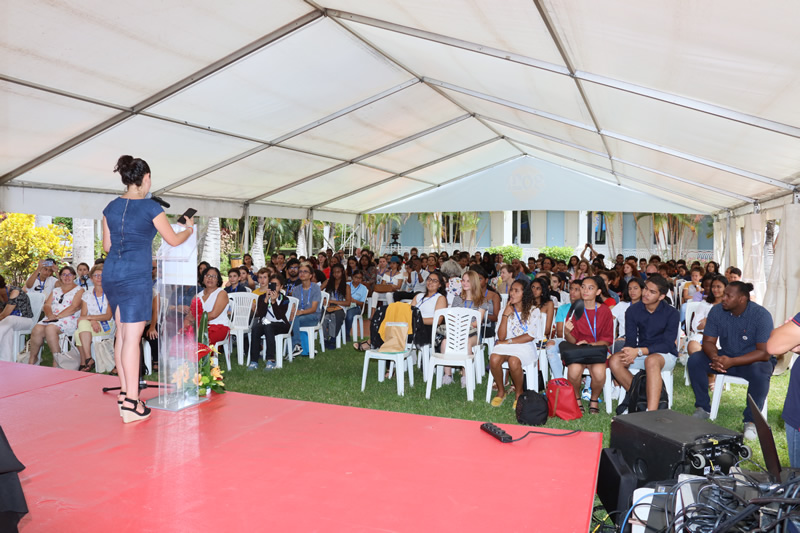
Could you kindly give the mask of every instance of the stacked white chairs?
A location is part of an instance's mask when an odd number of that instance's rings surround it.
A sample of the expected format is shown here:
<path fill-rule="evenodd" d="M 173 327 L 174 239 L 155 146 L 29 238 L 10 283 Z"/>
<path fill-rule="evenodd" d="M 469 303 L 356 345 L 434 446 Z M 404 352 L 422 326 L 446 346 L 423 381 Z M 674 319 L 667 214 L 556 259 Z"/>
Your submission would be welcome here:
<path fill-rule="evenodd" d="M 231 309 L 230 330 L 229 337 L 235 337 L 236 341 L 238 363 L 240 366 L 245 364 L 245 357 L 244 338 L 249 336 L 254 314 L 254 304 L 258 298 L 258 295 L 248 292 L 238 292 L 229 294 Z M 228 349 L 225 356 L 229 359 L 229 352 L 233 350 Z M 249 361 L 249 353 L 247 358 Z"/>
<path fill-rule="evenodd" d="M 30 291 L 28 295 L 33 315 L 32 314 L 33 320 L 31 328 L 16 331 L 14 334 L 14 342 L 13 359 L 10 360 L 16 361 L 16 357 L 22 350 L 25 343 L 25 336 L 31 334 L 33 328 L 39 320 L 45 300 L 45 295 L 41 292 Z"/>
<path fill-rule="evenodd" d="M 324 320 L 329 302 L 330 296 L 328 292 L 322 290 L 321 297 L 321 310 L 320 318 L 317 324 L 313 326 L 300 327 L 301 334 L 307 335 L 308 342 L 309 356 L 310 359 L 314 359 L 315 355 L 315 341 L 318 334 L 321 350 L 324 354 L 325 351 L 324 336 L 322 329 L 322 324 Z"/>
<path fill-rule="evenodd" d="M 391 363 L 390 372 L 391 378 L 391 367 L 399 369 L 396 373 L 397 393 L 400 396 L 404 396 L 405 385 L 404 384 L 404 375 L 407 371 L 410 386 L 414 387 L 414 364 L 411 358 L 412 351 L 406 342 L 405 350 L 400 352 L 381 352 L 377 350 L 370 349 L 365 352 L 364 364 L 363 366 L 361 392 L 364 392 L 368 373 L 369 360 L 378 360 L 378 381 L 383 383 L 386 373 L 386 365 L 387 361 Z M 408 335 L 409 324 L 402 322 L 387 322 L 384 326 L 401 328 L 403 338 L 406 339 Z"/>
<path fill-rule="evenodd" d="M 274 335 L 276 362 L 276 368 L 282 368 L 284 356 L 291 363 L 293 359 L 291 341 L 292 330 L 293 330 L 296 311 L 299 304 L 299 298 L 288 296 L 289 304 L 287 310 L 287 316 L 290 317 L 290 326 L 287 333 Z M 263 335 L 261 338 L 262 346 L 262 352 L 266 352 L 266 339 Z M 248 354 L 248 366 L 251 361 Z M 251 343 L 255 340 L 251 338 Z"/>
<path fill-rule="evenodd" d="M 442 352 L 438 353 L 432 350 L 428 365 L 426 399 L 430 399 L 434 371 L 436 371 L 437 389 L 441 387 L 444 366 L 462 367 L 466 378 L 467 399 L 473 402 L 475 385 L 474 352 L 469 346 L 469 336 L 471 325 L 474 321 L 480 328 L 481 320 L 479 309 L 448 308 L 438 310 L 434 314 L 433 324 L 439 324 L 440 317 L 444 317 L 446 342 L 442 343 Z M 436 328 L 434 326 L 431 341 L 431 346 L 435 346 Z"/>

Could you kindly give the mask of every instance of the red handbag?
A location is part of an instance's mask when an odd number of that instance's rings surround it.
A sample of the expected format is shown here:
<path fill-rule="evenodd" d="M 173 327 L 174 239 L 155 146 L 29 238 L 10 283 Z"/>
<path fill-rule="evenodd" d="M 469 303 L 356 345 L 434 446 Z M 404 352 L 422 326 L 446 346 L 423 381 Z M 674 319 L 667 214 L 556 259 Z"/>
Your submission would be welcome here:
<path fill-rule="evenodd" d="M 575 392 L 573 386 L 567 379 L 561 378 L 551 379 L 547 384 L 546 391 L 550 417 L 556 416 L 564 420 L 580 419 L 582 415 L 575 396 Z"/>

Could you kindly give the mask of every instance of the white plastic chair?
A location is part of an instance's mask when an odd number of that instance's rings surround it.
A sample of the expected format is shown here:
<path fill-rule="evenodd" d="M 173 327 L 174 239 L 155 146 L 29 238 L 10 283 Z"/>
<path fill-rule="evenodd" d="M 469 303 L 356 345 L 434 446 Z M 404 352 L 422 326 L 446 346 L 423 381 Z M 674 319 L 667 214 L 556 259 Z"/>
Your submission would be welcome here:
<path fill-rule="evenodd" d="M 314 326 L 300 327 L 301 334 L 306 334 L 308 339 L 309 357 L 310 359 L 314 359 L 315 355 L 315 347 L 316 337 L 318 334 L 321 351 L 325 352 L 324 338 L 322 328 L 322 324 L 324 320 L 330 297 L 329 293 L 322 291 L 320 304 L 322 310 L 319 322 Z"/>
<path fill-rule="evenodd" d="M 27 293 L 30 303 L 32 311 L 32 319 L 33 319 L 31 328 L 16 331 L 14 334 L 14 338 L 13 361 L 16 361 L 16 357 L 22 350 L 25 343 L 25 336 L 31 334 L 33 327 L 38 323 L 46 297 L 43 293 L 31 291 L 32 292 Z"/>
<path fill-rule="evenodd" d="M 352 324 L 351 333 L 354 340 L 357 341 L 363 336 L 363 319 L 362 315 L 366 302 L 363 302 L 360 308 L 360 313 L 354 317 Z M 343 324 L 336 337 L 336 345 L 337 349 L 346 343 L 346 329 Z M 348 311 L 345 308 L 345 313 Z"/>
<path fill-rule="evenodd" d="M 365 352 L 364 365 L 363 367 L 361 391 L 364 393 L 368 371 L 369 360 L 378 360 L 378 381 L 383 383 L 386 372 L 386 361 L 391 362 L 394 367 L 402 370 L 396 372 L 397 388 L 397 394 L 404 397 L 404 373 L 408 371 L 408 378 L 410 386 L 414 387 L 414 376 L 413 374 L 414 364 L 411 358 L 412 351 L 407 345 L 405 351 L 401 352 L 382 352 L 370 349 Z M 404 328 L 404 332 L 403 337 L 407 337 L 409 327 L 407 323 L 401 322 L 387 322 L 386 327 L 399 327 Z"/>
<path fill-rule="evenodd" d="M 717 374 L 711 403 L 710 420 L 715 420 L 718 414 L 720 404 L 723 391 L 727 386 L 728 390 L 730 384 L 742 385 L 749 386 L 749 381 L 743 378 L 722 374 Z M 761 412 L 766 420 L 768 414 L 768 403 L 769 395 L 765 399 Z"/>
<path fill-rule="evenodd" d="M 299 304 L 298 298 L 289 296 L 288 298 L 289 304 L 287 310 L 287 316 L 291 317 L 289 329 L 287 333 L 274 335 L 276 363 L 276 368 L 282 368 L 284 356 L 287 356 L 289 363 L 293 360 L 290 340 L 293 328 L 296 311 Z M 266 339 L 263 335 L 261 338 L 262 346 L 262 352 L 266 351 Z M 247 365 L 250 363 L 250 358 L 248 353 Z M 250 340 L 254 343 L 254 338 Z"/>
<path fill-rule="evenodd" d="M 613 388 L 610 369 L 606 367 L 606 380 L 603 391 L 605 403 L 606 403 L 606 411 L 610 414 L 612 410 L 612 392 Z M 673 370 L 662 371 L 661 376 L 668 394 L 668 408 L 671 408 L 673 403 Z M 625 389 L 621 389 L 621 395 L 618 399 L 619 404 L 624 400 L 626 393 Z M 640 371 L 637 369 L 630 369 L 631 374 L 635 375 Z"/>
<path fill-rule="evenodd" d="M 547 360 L 546 352 L 536 347 L 536 343 L 538 339 L 542 339 L 544 335 L 546 316 L 540 315 L 537 330 L 534 334 L 534 339 L 531 341 L 539 355 L 533 359 L 532 363 L 523 367 L 523 371 L 527 377 L 526 381 L 527 389 L 538 392 L 538 371 L 541 367 L 544 374 L 546 384 Z M 488 404 L 491 400 L 492 386 L 494 382 L 494 376 L 490 372 L 487 379 L 486 398 Z M 508 363 L 503 363 L 502 368 L 504 381 L 509 368 Z M 542 364 L 542 353 L 544 353 L 544 361 Z"/>
<path fill-rule="evenodd" d="M 446 342 L 441 353 L 432 351 L 428 366 L 426 399 L 430 399 L 434 369 L 436 370 L 437 384 L 437 389 L 441 387 L 444 366 L 457 367 L 463 367 L 465 376 L 468 402 L 474 400 L 475 377 L 474 364 L 474 353 L 469 347 L 469 334 L 471 325 L 474 321 L 479 326 L 481 322 L 480 313 L 477 309 L 455 308 L 439 309 L 435 312 L 433 323 L 438 325 L 440 317 L 444 317 L 446 333 Z M 431 345 L 435 347 L 436 328 L 433 328 Z"/>
<path fill-rule="evenodd" d="M 685 346 L 687 355 L 692 355 L 688 353 L 688 339 L 694 332 L 691 326 L 694 315 L 699 307 L 702 305 L 702 302 L 688 302 L 683 305 L 685 305 L 684 328 L 686 332 L 686 339 Z M 688 370 L 684 372 L 685 376 L 685 385 L 687 386 L 691 385 Z M 679 353 L 681 351 L 679 346 Z"/>
<path fill-rule="evenodd" d="M 244 340 L 245 336 L 249 337 L 253 313 L 253 303 L 258 299 L 258 295 L 248 292 L 239 292 L 229 294 L 232 310 L 229 337 L 236 337 L 236 342 L 238 363 L 240 366 L 244 364 L 249 364 L 249 353 L 245 359 Z"/>

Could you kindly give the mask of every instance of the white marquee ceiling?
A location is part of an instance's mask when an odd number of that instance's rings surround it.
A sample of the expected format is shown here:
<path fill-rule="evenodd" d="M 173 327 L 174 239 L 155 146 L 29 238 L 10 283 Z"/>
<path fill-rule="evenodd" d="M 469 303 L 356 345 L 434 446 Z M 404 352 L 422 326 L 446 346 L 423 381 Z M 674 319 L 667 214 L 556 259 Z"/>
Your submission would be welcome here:
<path fill-rule="evenodd" d="M 800 178 L 800 48 L 796 29 L 800 4 L 775 0 L 757 4 L 741 0 L 677 1 L 573 0 L 323 0 L 319 2 L 297 0 L 160 2 L 6 0 L 0 7 L 4 30 L 0 35 L 0 210 L 35 212 L 45 207 L 57 215 L 98 216 L 106 197 L 120 190 L 119 179 L 111 171 L 118 156 L 126 152 L 149 161 L 155 189 L 181 207 L 195 202 L 213 210 L 273 216 L 298 216 L 345 220 L 412 196 L 402 209 L 465 209 L 452 203 L 453 183 L 476 184 L 476 174 L 515 168 L 508 162 L 538 160 L 537 169 L 564 182 L 564 190 L 607 191 L 601 205 L 631 211 L 621 198 L 638 198 L 646 205 L 674 206 L 673 212 L 715 212 L 791 193 Z M 563 208 L 584 209 L 589 195 Z"/>

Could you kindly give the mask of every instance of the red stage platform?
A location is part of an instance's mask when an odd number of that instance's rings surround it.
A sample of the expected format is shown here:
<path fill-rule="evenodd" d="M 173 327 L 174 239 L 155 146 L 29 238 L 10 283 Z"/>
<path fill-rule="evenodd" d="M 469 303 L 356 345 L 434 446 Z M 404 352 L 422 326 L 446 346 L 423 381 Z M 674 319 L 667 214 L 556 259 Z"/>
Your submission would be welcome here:
<path fill-rule="evenodd" d="M 0 422 L 18 458 L 28 467 L 20 475 L 30 511 L 20 524 L 23 532 L 111 531 L 115 532 L 365 531 L 501 531 L 585 532 L 589 529 L 602 437 L 600 433 L 582 433 L 567 437 L 532 435 L 519 443 L 503 444 L 482 432 L 477 422 L 379 411 L 231 393 L 214 396 L 211 401 L 177 413 L 158 411 L 147 421 L 124 425 L 116 412 L 115 396 L 102 393 L 100 388 L 117 384 L 114 377 L 0 362 Z M 525 426 L 503 426 L 514 438 L 523 435 Z M 144 398 L 155 396 L 153 390 L 145 391 Z"/>

